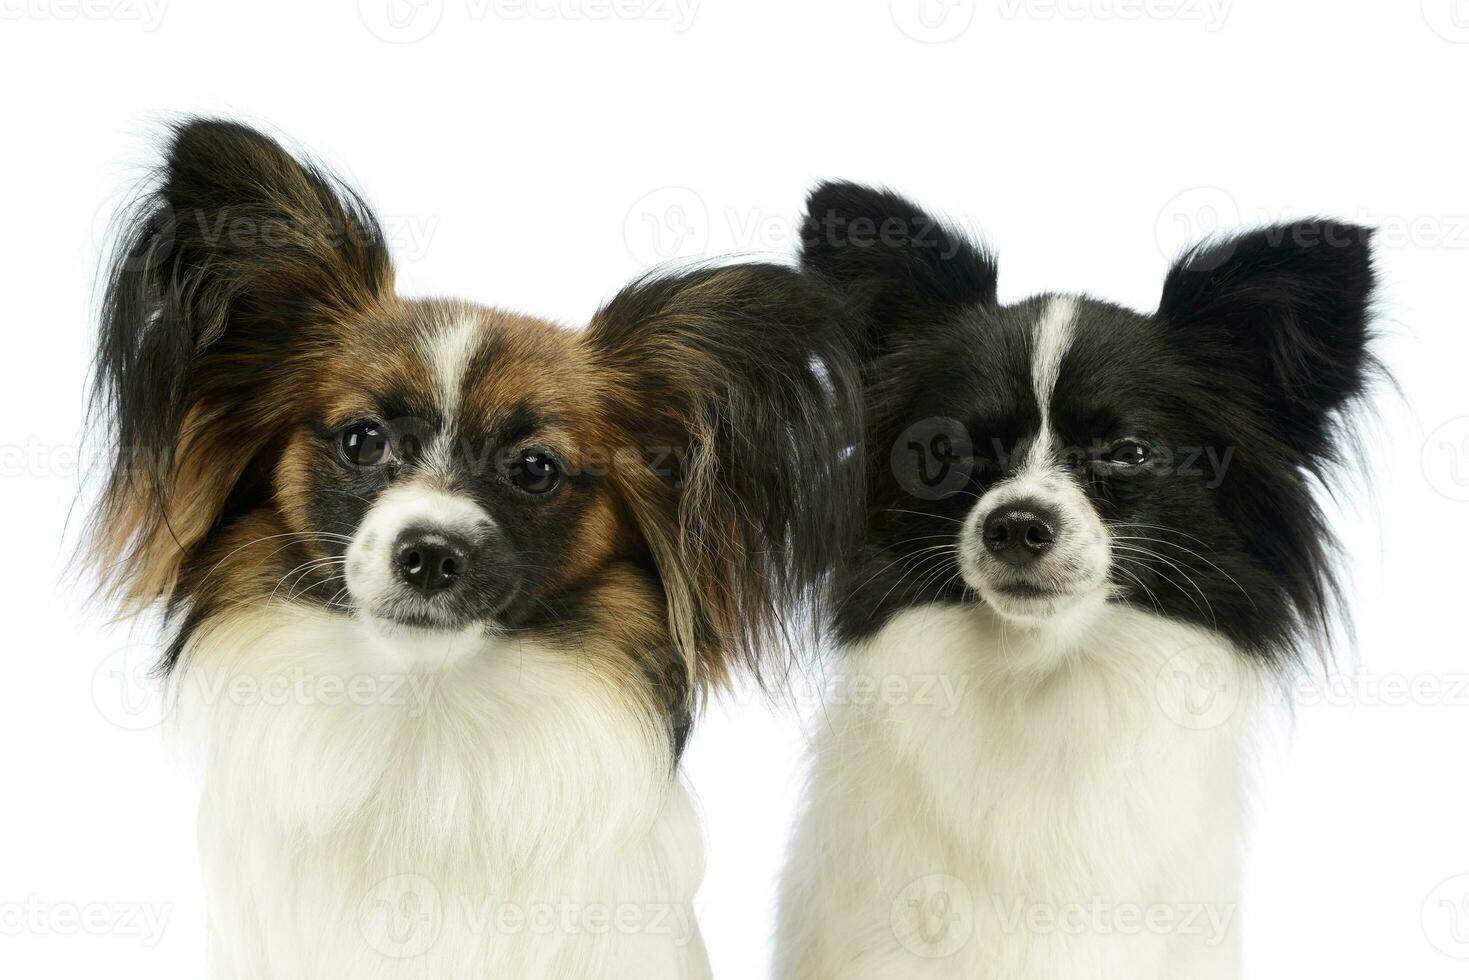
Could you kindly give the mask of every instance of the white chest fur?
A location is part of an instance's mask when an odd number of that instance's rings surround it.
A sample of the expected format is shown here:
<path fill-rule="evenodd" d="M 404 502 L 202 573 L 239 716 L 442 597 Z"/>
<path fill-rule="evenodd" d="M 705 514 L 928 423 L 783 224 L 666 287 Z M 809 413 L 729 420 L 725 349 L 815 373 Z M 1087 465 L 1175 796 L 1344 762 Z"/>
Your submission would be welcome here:
<path fill-rule="evenodd" d="M 983 608 L 926 607 L 907 611 L 861 648 L 845 650 L 834 704 L 818 719 L 807 808 L 792 847 L 784 892 L 778 975 L 786 980 L 973 978 L 988 980 L 1214 980 L 1238 975 L 1238 873 L 1244 762 L 1263 677 L 1213 635 L 1122 607 L 1106 607 L 1074 641 L 1008 628 Z"/>
<path fill-rule="evenodd" d="M 437 671 L 405 667 L 363 643 L 354 624 L 323 612 L 278 612 L 220 623 L 187 652 L 189 668 L 177 683 L 179 735 L 206 748 L 201 847 L 211 918 L 214 976 L 290 980 L 530 977 L 684 980 L 709 974 L 691 903 L 702 874 L 702 844 L 691 802 L 674 775 L 667 741 L 619 689 L 560 653 L 502 640 Z"/>

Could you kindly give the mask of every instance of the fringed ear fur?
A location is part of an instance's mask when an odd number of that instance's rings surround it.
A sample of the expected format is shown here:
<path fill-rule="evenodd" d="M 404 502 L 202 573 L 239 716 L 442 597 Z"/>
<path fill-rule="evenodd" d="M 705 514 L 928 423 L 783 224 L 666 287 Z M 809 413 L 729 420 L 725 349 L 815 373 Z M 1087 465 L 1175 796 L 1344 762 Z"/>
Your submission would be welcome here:
<path fill-rule="evenodd" d="M 227 510 L 259 490 L 254 464 L 292 408 L 293 372 L 305 370 L 322 329 L 358 314 L 391 290 L 391 268 L 380 227 L 362 200 L 315 166 L 296 160 L 273 139 L 240 124 L 195 118 L 173 126 L 164 161 L 126 222 L 107 273 L 92 397 L 93 428 L 107 434 L 110 469 L 90 531 L 90 545 L 101 568 L 103 592 L 130 613 L 171 596 L 185 559 Z"/>
<path fill-rule="evenodd" d="M 737 664 L 768 678 L 774 651 L 789 650 L 802 628 L 793 618 L 854 540 L 862 485 L 856 421 L 861 416 L 847 337 L 835 300 L 823 287 L 792 269 L 770 264 L 746 264 L 647 277 L 628 286 L 598 313 L 585 336 L 606 373 L 614 426 L 630 452 L 624 453 L 613 474 L 645 540 L 666 592 L 672 633 L 694 676 L 704 685 L 720 681 Z"/>
<path fill-rule="evenodd" d="M 803 269 L 833 286 L 845 300 L 855 319 L 863 323 L 864 355 L 872 359 L 888 351 L 911 331 L 921 331 L 954 310 L 969 306 L 994 306 L 997 298 L 997 263 L 994 256 L 911 201 L 895 193 L 848 182 L 825 182 L 810 194 L 803 222 L 801 258 Z"/>

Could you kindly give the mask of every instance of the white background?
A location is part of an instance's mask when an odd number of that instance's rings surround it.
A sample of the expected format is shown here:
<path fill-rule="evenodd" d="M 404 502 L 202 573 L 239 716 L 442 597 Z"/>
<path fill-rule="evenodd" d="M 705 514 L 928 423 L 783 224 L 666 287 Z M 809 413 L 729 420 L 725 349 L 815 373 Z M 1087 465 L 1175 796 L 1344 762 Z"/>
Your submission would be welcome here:
<path fill-rule="evenodd" d="M 194 854 L 192 784 L 163 757 L 143 669 L 151 656 L 148 632 L 106 626 L 64 576 L 78 514 L 76 463 L 98 250 L 110 212 L 147 162 L 158 124 L 180 111 L 228 114 L 277 128 L 353 178 L 390 223 L 405 292 L 458 294 L 579 324 L 626 279 L 652 263 L 709 251 L 789 255 L 791 221 L 813 181 L 836 176 L 888 183 L 980 229 L 1000 249 L 1003 300 L 1041 289 L 1084 290 L 1149 310 L 1171 254 L 1207 230 L 1319 212 L 1379 225 L 1386 355 L 1402 390 L 1383 398 L 1376 438 L 1360 446 L 1374 470 L 1373 493 L 1338 517 L 1354 565 L 1358 651 L 1340 650 L 1337 688 L 1306 692 L 1290 740 L 1266 755 L 1245 916 L 1251 977 L 1461 977 L 1469 972 L 1469 678 L 1464 560 L 1469 551 L 1469 341 L 1463 296 L 1469 281 L 1469 173 L 1463 96 L 1469 89 L 1469 1 L 1349 4 L 1326 0 L 822 0 L 339 0 L 329 3 L 143 0 L 0 0 L 0 79 L 3 83 L 0 410 L 0 604 L 5 612 L 0 714 L 0 976 L 199 977 L 204 926 Z M 766 976 L 774 885 L 793 809 L 801 739 L 789 715 L 749 703 L 717 707 L 699 730 L 686 766 L 705 808 L 711 854 L 701 913 L 718 976 Z"/>

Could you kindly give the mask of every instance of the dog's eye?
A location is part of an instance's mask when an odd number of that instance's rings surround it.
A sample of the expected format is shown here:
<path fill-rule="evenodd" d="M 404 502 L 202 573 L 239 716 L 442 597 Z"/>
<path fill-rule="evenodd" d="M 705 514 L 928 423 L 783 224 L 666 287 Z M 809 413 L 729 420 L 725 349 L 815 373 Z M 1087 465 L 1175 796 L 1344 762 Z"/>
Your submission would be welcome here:
<path fill-rule="evenodd" d="M 350 464 L 360 467 L 377 467 L 390 461 L 393 457 L 391 444 L 383 427 L 375 421 L 363 420 L 351 424 L 342 430 L 340 437 L 340 446 L 343 458 Z"/>
<path fill-rule="evenodd" d="M 1151 450 L 1146 445 L 1133 441 L 1125 441 L 1117 444 L 1107 451 L 1106 458 L 1107 462 L 1123 466 L 1137 466 L 1147 463 L 1151 457 Z"/>
<path fill-rule="evenodd" d="M 561 478 L 561 470 L 556 460 L 543 450 L 527 450 L 518 454 L 510 464 L 507 475 L 511 482 L 522 490 L 536 494 L 544 494 L 553 490 L 559 485 Z"/>

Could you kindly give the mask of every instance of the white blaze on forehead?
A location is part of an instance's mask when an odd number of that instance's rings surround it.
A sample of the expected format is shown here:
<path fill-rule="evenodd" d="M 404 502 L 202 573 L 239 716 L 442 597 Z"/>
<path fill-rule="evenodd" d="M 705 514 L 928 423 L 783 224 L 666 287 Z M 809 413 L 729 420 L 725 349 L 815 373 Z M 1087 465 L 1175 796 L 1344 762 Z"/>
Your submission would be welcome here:
<path fill-rule="evenodd" d="M 457 413 L 468 365 L 479 347 L 479 325 L 470 317 L 466 315 L 441 325 L 431 339 L 430 361 L 438 391 L 438 402 L 444 416 L 451 424 Z"/>
<path fill-rule="evenodd" d="M 480 340 L 479 324 L 467 313 L 441 324 L 430 336 L 428 358 L 437 391 L 437 399 L 444 421 L 443 426 L 426 461 L 433 470 L 447 473 L 451 467 L 450 452 L 454 443 L 456 422 L 469 363 L 479 348 Z"/>
<path fill-rule="evenodd" d="M 1075 297 L 1061 296 L 1048 300 L 1033 328 L 1031 370 L 1033 391 L 1040 412 L 1040 427 L 1034 444 L 1027 458 L 1027 466 L 1043 465 L 1053 448 L 1054 436 L 1050 416 L 1050 405 L 1056 385 L 1062 359 L 1071 345 L 1076 321 L 1077 303 Z"/>
<path fill-rule="evenodd" d="M 1032 392 L 1039 410 L 1040 426 L 1017 472 L 994 484 L 973 506 L 962 527 L 959 564 L 966 582 L 1004 617 L 1034 624 L 1043 622 L 1066 628 L 1084 622 L 1083 616 L 1106 603 L 1112 555 L 1108 533 L 1075 473 L 1058 459 L 1059 442 L 1050 412 L 1063 359 L 1073 344 L 1081 304 L 1076 297 L 1060 296 L 1046 300 L 1030 329 Z M 1013 504 L 1052 510 L 1059 519 L 1054 546 L 1028 573 L 1058 590 L 1055 599 L 1018 601 L 998 590 L 1017 573 L 987 554 L 983 528 L 990 514 Z"/>

